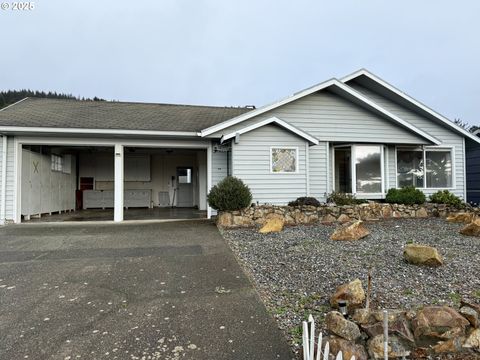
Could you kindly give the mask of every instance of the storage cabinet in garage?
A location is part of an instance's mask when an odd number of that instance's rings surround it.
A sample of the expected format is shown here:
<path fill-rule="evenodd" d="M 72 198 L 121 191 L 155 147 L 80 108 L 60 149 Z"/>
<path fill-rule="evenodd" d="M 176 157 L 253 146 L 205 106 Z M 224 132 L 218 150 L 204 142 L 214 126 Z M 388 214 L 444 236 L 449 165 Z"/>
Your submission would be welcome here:
<path fill-rule="evenodd" d="M 114 190 L 85 190 L 83 193 L 83 209 L 98 208 L 114 208 Z M 124 206 L 128 208 L 129 207 L 151 207 L 151 190 L 147 189 L 148 190 L 124 190 Z"/>

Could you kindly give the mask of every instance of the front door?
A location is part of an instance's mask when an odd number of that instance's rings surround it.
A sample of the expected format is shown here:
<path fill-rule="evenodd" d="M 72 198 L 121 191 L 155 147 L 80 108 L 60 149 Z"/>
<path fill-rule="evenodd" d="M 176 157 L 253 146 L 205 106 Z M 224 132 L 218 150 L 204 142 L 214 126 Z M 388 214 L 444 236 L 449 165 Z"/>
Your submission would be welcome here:
<path fill-rule="evenodd" d="M 177 167 L 177 207 L 193 207 L 193 167 Z"/>

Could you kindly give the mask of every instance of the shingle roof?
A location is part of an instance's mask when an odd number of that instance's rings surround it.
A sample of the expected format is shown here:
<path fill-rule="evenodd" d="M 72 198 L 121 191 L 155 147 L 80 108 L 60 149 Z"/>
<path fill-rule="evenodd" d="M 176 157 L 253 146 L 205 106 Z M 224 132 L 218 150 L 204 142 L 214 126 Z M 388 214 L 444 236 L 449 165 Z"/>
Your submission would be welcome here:
<path fill-rule="evenodd" d="M 16 104 L 0 111 L 0 126 L 41 127 L 96 129 L 144 130 L 165 131 L 178 131 L 195 132 L 242 114 L 251 110 L 251 108 L 241 107 L 223 107 L 143 103 L 69 100 L 38 98 L 28 98 Z"/>

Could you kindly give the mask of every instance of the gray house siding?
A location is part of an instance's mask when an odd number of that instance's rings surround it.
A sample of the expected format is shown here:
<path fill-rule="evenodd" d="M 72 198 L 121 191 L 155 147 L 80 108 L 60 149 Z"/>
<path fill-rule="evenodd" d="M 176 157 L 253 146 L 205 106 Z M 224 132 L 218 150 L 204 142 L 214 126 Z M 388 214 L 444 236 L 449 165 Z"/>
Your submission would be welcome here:
<path fill-rule="evenodd" d="M 332 93 L 326 91 L 309 95 L 290 103 L 265 113 L 212 135 L 219 137 L 223 134 L 229 133 L 249 125 L 274 116 L 286 121 L 321 140 L 340 142 L 371 142 L 378 143 L 380 139 L 384 143 L 428 144 L 426 140 L 388 120 L 376 115 L 365 109 Z"/>
<path fill-rule="evenodd" d="M 215 152 L 215 150 L 212 154 L 212 186 L 218 184 L 221 180 L 227 176 L 228 163 L 227 152 Z"/>
<path fill-rule="evenodd" d="M 276 204 L 285 204 L 301 196 L 306 196 L 307 189 L 306 168 L 306 148 L 307 142 L 303 139 L 276 126 L 268 125 L 242 135 L 239 143 L 233 145 L 232 157 L 234 166 L 233 171 L 233 175 L 242 179 L 250 188 L 254 202 Z M 298 147 L 298 172 L 289 174 L 271 173 L 270 162 L 270 150 L 272 146 Z"/>
<path fill-rule="evenodd" d="M 467 201 L 471 203 L 480 204 L 480 145 L 473 142 L 472 140 L 466 141 L 466 172 L 467 184 L 466 182 L 467 190 Z"/>
<path fill-rule="evenodd" d="M 450 129 L 431 120 L 421 116 L 413 111 L 399 105 L 391 100 L 384 97 L 354 82 L 350 82 L 348 85 L 370 98 L 378 104 L 386 109 L 438 139 L 443 143 L 437 147 L 453 147 L 454 175 L 453 183 L 454 187 L 451 191 L 461 198 L 465 198 L 464 173 L 465 170 L 464 165 L 465 154 L 463 148 L 463 144 L 464 138 Z M 389 157 L 389 167 L 395 167 L 395 157 Z M 437 191 L 437 189 L 424 189 L 425 194 L 429 195 Z M 396 183 L 396 173 L 391 180 L 395 180 L 390 183 L 390 187 L 394 187 Z M 405 144 L 400 137 L 397 141 L 398 144 Z"/>
<path fill-rule="evenodd" d="M 327 181 L 328 163 L 327 159 L 328 149 L 328 142 L 320 142 L 319 145 L 312 146 L 308 148 L 309 154 L 309 169 L 310 191 L 310 196 L 312 196 L 323 201 L 325 200 L 325 193 L 328 193 L 327 187 L 328 179 Z"/>
<path fill-rule="evenodd" d="M 14 158 L 15 160 L 14 151 L 14 137 L 7 137 L 7 145 L 6 178 L 6 194 L 5 198 L 6 202 L 5 213 L 5 219 L 8 221 L 12 221 L 14 218 L 14 190 L 15 186 L 14 169 Z M 0 179 L 2 179 L 2 170 L 3 166 L 2 161 L 2 156 L 0 156 Z M 4 201 L 1 198 L 2 193 L 0 190 L 0 201 Z M 0 181 L 0 189 L 2 185 Z"/>

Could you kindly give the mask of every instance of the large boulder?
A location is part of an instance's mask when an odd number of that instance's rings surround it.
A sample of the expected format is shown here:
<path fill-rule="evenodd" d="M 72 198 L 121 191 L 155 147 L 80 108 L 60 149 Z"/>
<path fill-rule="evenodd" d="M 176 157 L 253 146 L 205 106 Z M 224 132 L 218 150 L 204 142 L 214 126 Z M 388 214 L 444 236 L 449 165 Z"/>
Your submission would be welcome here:
<path fill-rule="evenodd" d="M 354 341 L 361 336 L 360 330 L 357 324 L 344 318 L 342 314 L 336 311 L 330 311 L 326 316 L 325 321 L 326 327 L 329 332 L 334 334 L 342 338 L 347 340 Z"/>
<path fill-rule="evenodd" d="M 434 353 L 437 354 L 453 353 L 462 352 L 462 345 L 465 339 L 462 337 L 456 337 L 445 341 L 441 341 L 432 347 Z"/>
<path fill-rule="evenodd" d="M 446 306 L 428 306 L 418 311 L 416 316 L 412 322 L 412 326 L 415 338 L 419 344 L 424 344 L 429 345 L 437 342 L 440 340 L 448 340 L 463 335 L 468 324 L 470 323 L 455 310 Z"/>
<path fill-rule="evenodd" d="M 404 257 L 407 262 L 417 265 L 434 266 L 440 266 L 443 264 L 443 260 L 441 256 L 435 248 L 426 245 L 418 244 L 406 244 L 404 251 Z"/>
<path fill-rule="evenodd" d="M 466 348 L 470 348 L 476 350 L 476 351 L 480 351 L 480 329 L 477 329 L 473 330 L 465 342 L 463 346 Z"/>
<path fill-rule="evenodd" d="M 356 360 L 367 360 L 368 356 L 364 346 L 363 346 L 352 341 L 349 341 L 334 335 L 325 338 L 325 340 L 329 342 L 330 352 L 332 354 L 338 354 L 341 350 L 344 359 L 351 359 L 354 355 Z"/>
<path fill-rule="evenodd" d="M 321 221 L 322 224 L 331 224 L 335 222 L 336 222 L 336 218 L 332 215 L 330 214 L 328 214 L 324 216 Z"/>
<path fill-rule="evenodd" d="M 409 323 L 404 315 L 400 315 L 388 320 L 388 328 L 389 334 L 394 335 L 406 343 L 413 344 L 414 342 L 414 338 L 409 326 Z M 379 321 L 373 324 L 365 324 L 361 326 L 362 330 L 371 338 L 383 334 L 383 321 Z"/>
<path fill-rule="evenodd" d="M 448 222 L 457 223 L 463 223 L 467 224 L 472 222 L 474 219 L 474 215 L 473 213 L 457 212 L 459 213 L 454 213 L 449 215 L 446 219 Z"/>
<path fill-rule="evenodd" d="M 370 231 L 364 226 L 362 221 L 356 221 L 352 223 L 347 223 L 338 227 L 331 236 L 330 239 L 332 240 L 349 241 L 358 240 L 365 237 L 370 234 Z"/>
<path fill-rule="evenodd" d="M 474 328 L 478 328 L 480 326 L 479 315 L 477 311 L 473 308 L 468 306 L 464 306 L 459 309 L 460 314 L 466 318 Z"/>
<path fill-rule="evenodd" d="M 345 300 L 347 303 L 347 308 L 350 314 L 357 308 L 361 307 L 365 299 L 365 292 L 363 288 L 362 283 L 358 278 L 346 284 L 344 284 L 338 287 L 335 292 L 330 299 L 330 303 L 333 308 L 338 308 L 338 300 Z"/>
<path fill-rule="evenodd" d="M 468 224 L 460 230 L 460 233 L 464 235 L 471 236 L 480 236 L 480 217 L 479 219 L 475 219 L 475 220 Z"/>
<path fill-rule="evenodd" d="M 337 222 L 338 222 L 342 224 L 344 224 L 350 222 L 351 222 L 351 218 L 347 215 L 346 214 L 342 214 L 338 217 Z"/>
<path fill-rule="evenodd" d="M 284 220 L 283 216 L 275 214 L 271 214 L 265 221 L 263 226 L 260 228 L 259 232 L 262 233 L 280 232 L 283 230 L 285 221 Z"/>
<path fill-rule="evenodd" d="M 410 355 L 412 349 L 410 344 L 407 344 L 399 338 L 395 336 L 388 336 L 388 358 L 391 359 L 406 357 Z M 384 359 L 384 339 L 383 334 L 374 337 L 369 340 L 367 344 L 369 353 L 371 358 L 376 359 Z"/>

